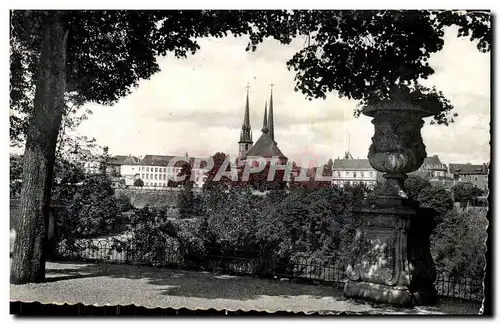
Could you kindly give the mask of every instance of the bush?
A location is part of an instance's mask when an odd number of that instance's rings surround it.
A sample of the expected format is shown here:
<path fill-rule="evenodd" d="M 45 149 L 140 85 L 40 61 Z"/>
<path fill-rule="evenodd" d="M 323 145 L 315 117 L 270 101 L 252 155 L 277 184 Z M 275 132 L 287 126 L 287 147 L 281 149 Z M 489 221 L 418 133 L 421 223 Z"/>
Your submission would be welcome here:
<path fill-rule="evenodd" d="M 472 203 L 477 199 L 477 197 L 484 193 L 476 187 L 475 187 L 470 183 L 458 183 L 452 188 L 453 196 L 455 202 L 460 202 L 461 206 L 467 206 L 467 204 Z"/>
<path fill-rule="evenodd" d="M 134 184 L 133 185 L 137 187 L 143 187 L 144 185 L 144 183 L 142 179 L 137 178 L 137 179 L 134 180 Z"/>
<path fill-rule="evenodd" d="M 444 216 L 453 208 L 453 201 L 450 192 L 440 185 L 436 185 L 423 188 L 418 196 L 418 201 L 421 207 L 426 208 L 431 208 L 435 210 L 438 215 L 438 219 L 436 220 L 438 223 L 442 221 Z"/>
<path fill-rule="evenodd" d="M 407 194 L 409 199 L 416 200 L 418 200 L 419 195 L 421 191 L 431 186 L 430 182 L 422 177 L 417 175 L 409 175 L 407 179 L 405 181 L 405 191 Z"/>
<path fill-rule="evenodd" d="M 57 219 L 58 231 L 60 239 L 72 240 L 112 234 L 122 231 L 125 227 L 126 220 L 119 211 L 110 180 L 104 176 L 100 175 L 96 175 L 86 178 L 81 185 L 69 185 L 60 187 L 57 194 L 56 199 L 60 200 L 64 207 L 60 212 Z"/>
<path fill-rule="evenodd" d="M 126 212 L 133 209 L 134 208 L 132 204 L 131 203 L 130 197 L 127 196 L 122 194 L 123 195 L 118 195 L 116 198 L 116 202 L 118 210 L 121 213 Z"/>
<path fill-rule="evenodd" d="M 193 217 L 194 211 L 194 198 L 192 190 L 187 188 L 184 188 L 180 191 L 178 199 L 179 213 L 180 218 L 189 218 Z"/>
<path fill-rule="evenodd" d="M 433 232 L 431 239 L 431 250 L 437 268 L 444 269 L 451 272 L 455 276 L 471 278 L 478 280 L 483 280 L 484 270 L 486 259 L 485 260 L 487 232 L 486 229 L 488 223 L 485 215 L 478 210 L 471 209 L 465 212 L 458 212 L 454 210 L 449 211 Z"/>

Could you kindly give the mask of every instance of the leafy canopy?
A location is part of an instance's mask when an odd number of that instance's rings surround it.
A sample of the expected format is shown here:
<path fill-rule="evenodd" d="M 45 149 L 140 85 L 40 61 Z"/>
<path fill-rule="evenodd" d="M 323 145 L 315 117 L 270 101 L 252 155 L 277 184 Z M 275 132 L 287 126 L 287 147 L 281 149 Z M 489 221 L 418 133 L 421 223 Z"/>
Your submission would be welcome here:
<path fill-rule="evenodd" d="M 454 120 L 449 114 L 452 104 L 436 89 L 429 89 L 417 83 L 434 73 L 428 62 L 430 55 L 442 49 L 445 28 L 453 25 L 458 26 L 458 36 L 473 40 L 481 52 L 490 52 L 492 37 L 490 12 L 476 11 L 396 11 L 386 10 L 346 11 L 339 10 L 267 11 L 210 10 L 144 11 L 61 11 L 68 32 L 67 69 L 68 92 L 78 102 L 93 102 L 113 105 L 120 97 L 127 96 L 140 79 L 147 79 L 160 70 L 157 60 L 158 56 L 173 55 L 180 59 L 199 50 L 197 39 L 203 37 L 223 37 L 230 33 L 236 36 L 249 35 L 248 50 L 256 50 L 258 44 L 268 37 L 272 37 L 287 45 L 293 38 L 305 34 L 308 38 L 307 44 L 287 62 L 288 68 L 296 72 L 296 89 L 310 98 L 326 98 L 327 92 L 336 91 L 339 96 L 361 101 L 361 107 L 378 100 L 390 97 L 392 86 L 399 84 L 409 100 L 422 105 L 435 112 L 435 122 L 445 124 Z M 25 128 L 32 107 L 40 46 L 40 36 L 46 11 L 18 11 L 11 11 L 10 108 L 20 114 L 11 114 L 11 136 L 17 137 Z"/>

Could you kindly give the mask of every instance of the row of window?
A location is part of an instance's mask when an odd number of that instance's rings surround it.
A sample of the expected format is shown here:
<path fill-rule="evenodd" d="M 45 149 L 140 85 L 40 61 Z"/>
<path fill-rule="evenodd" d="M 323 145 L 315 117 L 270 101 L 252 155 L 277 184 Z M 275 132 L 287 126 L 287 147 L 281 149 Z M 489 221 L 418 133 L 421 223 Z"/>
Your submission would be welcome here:
<path fill-rule="evenodd" d="M 355 178 L 356 178 L 359 174 L 361 178 L 365 177 L 373 177 L 375 176 L 375 172 L 371 171 L 364 171 L 366 172 L 360 171 L 361 172 L 353 171 L 345 171 L 346 177 L 351 177 L 351 173 L 352 173 L 352 177 Z M 337 172 L 337 177 L 342 177 L 342 172 Z"/>
<path fill-rule="evenodd" d="M 446 168 L 446 165 L 442 164 L 434 164 L 436 165 L 430 164 L 424 164 L 423 163 L 422 168 L 427 169 L 439 169 Z"/>
<path fill-rule="evenodd" d="M 172 170 L 176 171 L 177 172 L 181 170 L 181 168 L 177 167 L 140 167 L 140 171 L 153 172 L 172 172 Z"/>
<path fill-rule="evenodd" d="M 366 181 L 333 181 L 333 184 L 341 186 L 348 183 L 352 185 L 363 184 L 367 184 L 365 185 L 371 186 L 375 184 L 377 182 L 373 180 L 368 180 Z"/>
<path fill-rule="evenodd" d="M 168 185 L 165 183 L 151 183 L 147 182 L 143 185 L 146 187 L 165 187 Z"/>
<path fill-rule="evenodd" d="M 152 175 L 146 174 L 140 174 L 140 178 L 144 180 L 154 180 L 165 181 L 169 179 L 173 180 L 173 177 L 167 177 L 167 175 L 166 174 L 160 175 L 162 174 L 150 174 Z M 195 181 L 198 182 L 201 180 L 200 176 L 196 176 Z M 206 176 L 203 176 L 203 178 L 206 178 Z"/>

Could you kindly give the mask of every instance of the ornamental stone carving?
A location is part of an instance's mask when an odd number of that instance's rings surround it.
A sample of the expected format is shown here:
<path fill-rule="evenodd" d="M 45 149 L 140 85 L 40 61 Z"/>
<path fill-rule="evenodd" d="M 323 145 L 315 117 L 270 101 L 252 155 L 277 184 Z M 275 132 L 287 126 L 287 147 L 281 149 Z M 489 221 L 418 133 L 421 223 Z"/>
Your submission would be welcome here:
<path fill-rule="evenodd" d="M 429 238 L 432 227 L 430 211 L 420 208 L 415 203 L 408 200 L 404 192 L 404 181 L 408 173 L 418 170 L 426 156 L 425 146 L 421 136 L 421 129 L 424 123 L 423 118 L 433 115 L 429 111 L 400 101 L 381 102 L 377 105 L 371 106 L 363 110 L 363 114 L 373 117 L 372 121 L 375 131 L 369 151 L 368 158 L 371 165 L 375 170 L 384 173 L 385 183 L 383 190 L 376 195 L 374 200 L 364 201 L 353 209 L 353 221 L 356 231 L 351 257 L 346 273 L 348 278 L 343 292 L 347 297 L 368 299 L 373 301 L 408 306 L 433 303 L 436 295 L 433 285 L 435 278 L 435 269 L 429 248 Z"/>

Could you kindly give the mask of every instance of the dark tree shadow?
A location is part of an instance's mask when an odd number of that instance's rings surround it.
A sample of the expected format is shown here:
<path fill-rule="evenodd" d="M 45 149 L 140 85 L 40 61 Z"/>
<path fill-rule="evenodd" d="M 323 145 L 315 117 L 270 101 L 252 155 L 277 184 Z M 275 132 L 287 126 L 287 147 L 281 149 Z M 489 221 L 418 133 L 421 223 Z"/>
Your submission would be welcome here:
<path fill-rule="evenodd" d="M 47 283 L 52 282 L 100 277 L 134 279 L 147 279 L 148 284 L 161 287 L 160 295 L 214 299 L 229 299 L 242 301 L 259 299 L 265 296 L 272 297 L 291 298 L 297 296 L 306 296 L 313 298 L 333 297 L 336 301 L 347 301 L 352 304 L 367 305 L 372 309 L 368 312 L 363 312 L 358 314 L 390 314 L 399 315 L 426 314 L 477 314 L 481 305 L 479 302 L 469 301 L 450 298 L 440 298 L 438 304 L 431 306 L 425 306 L 409 309 L 388 306 L 383 304 L 376 304 L 358 300 L 347 299 L 343 297 L 342 285 L 319 285 L 303 284 L 280 280 L 257 278 L 249 276 L 235 276 L 206 272 L 133 265 L 80 263 L 70 262 L 47 263 Z M 318 313 L 327 314 L 332 311 L 325 310 Z"/>

